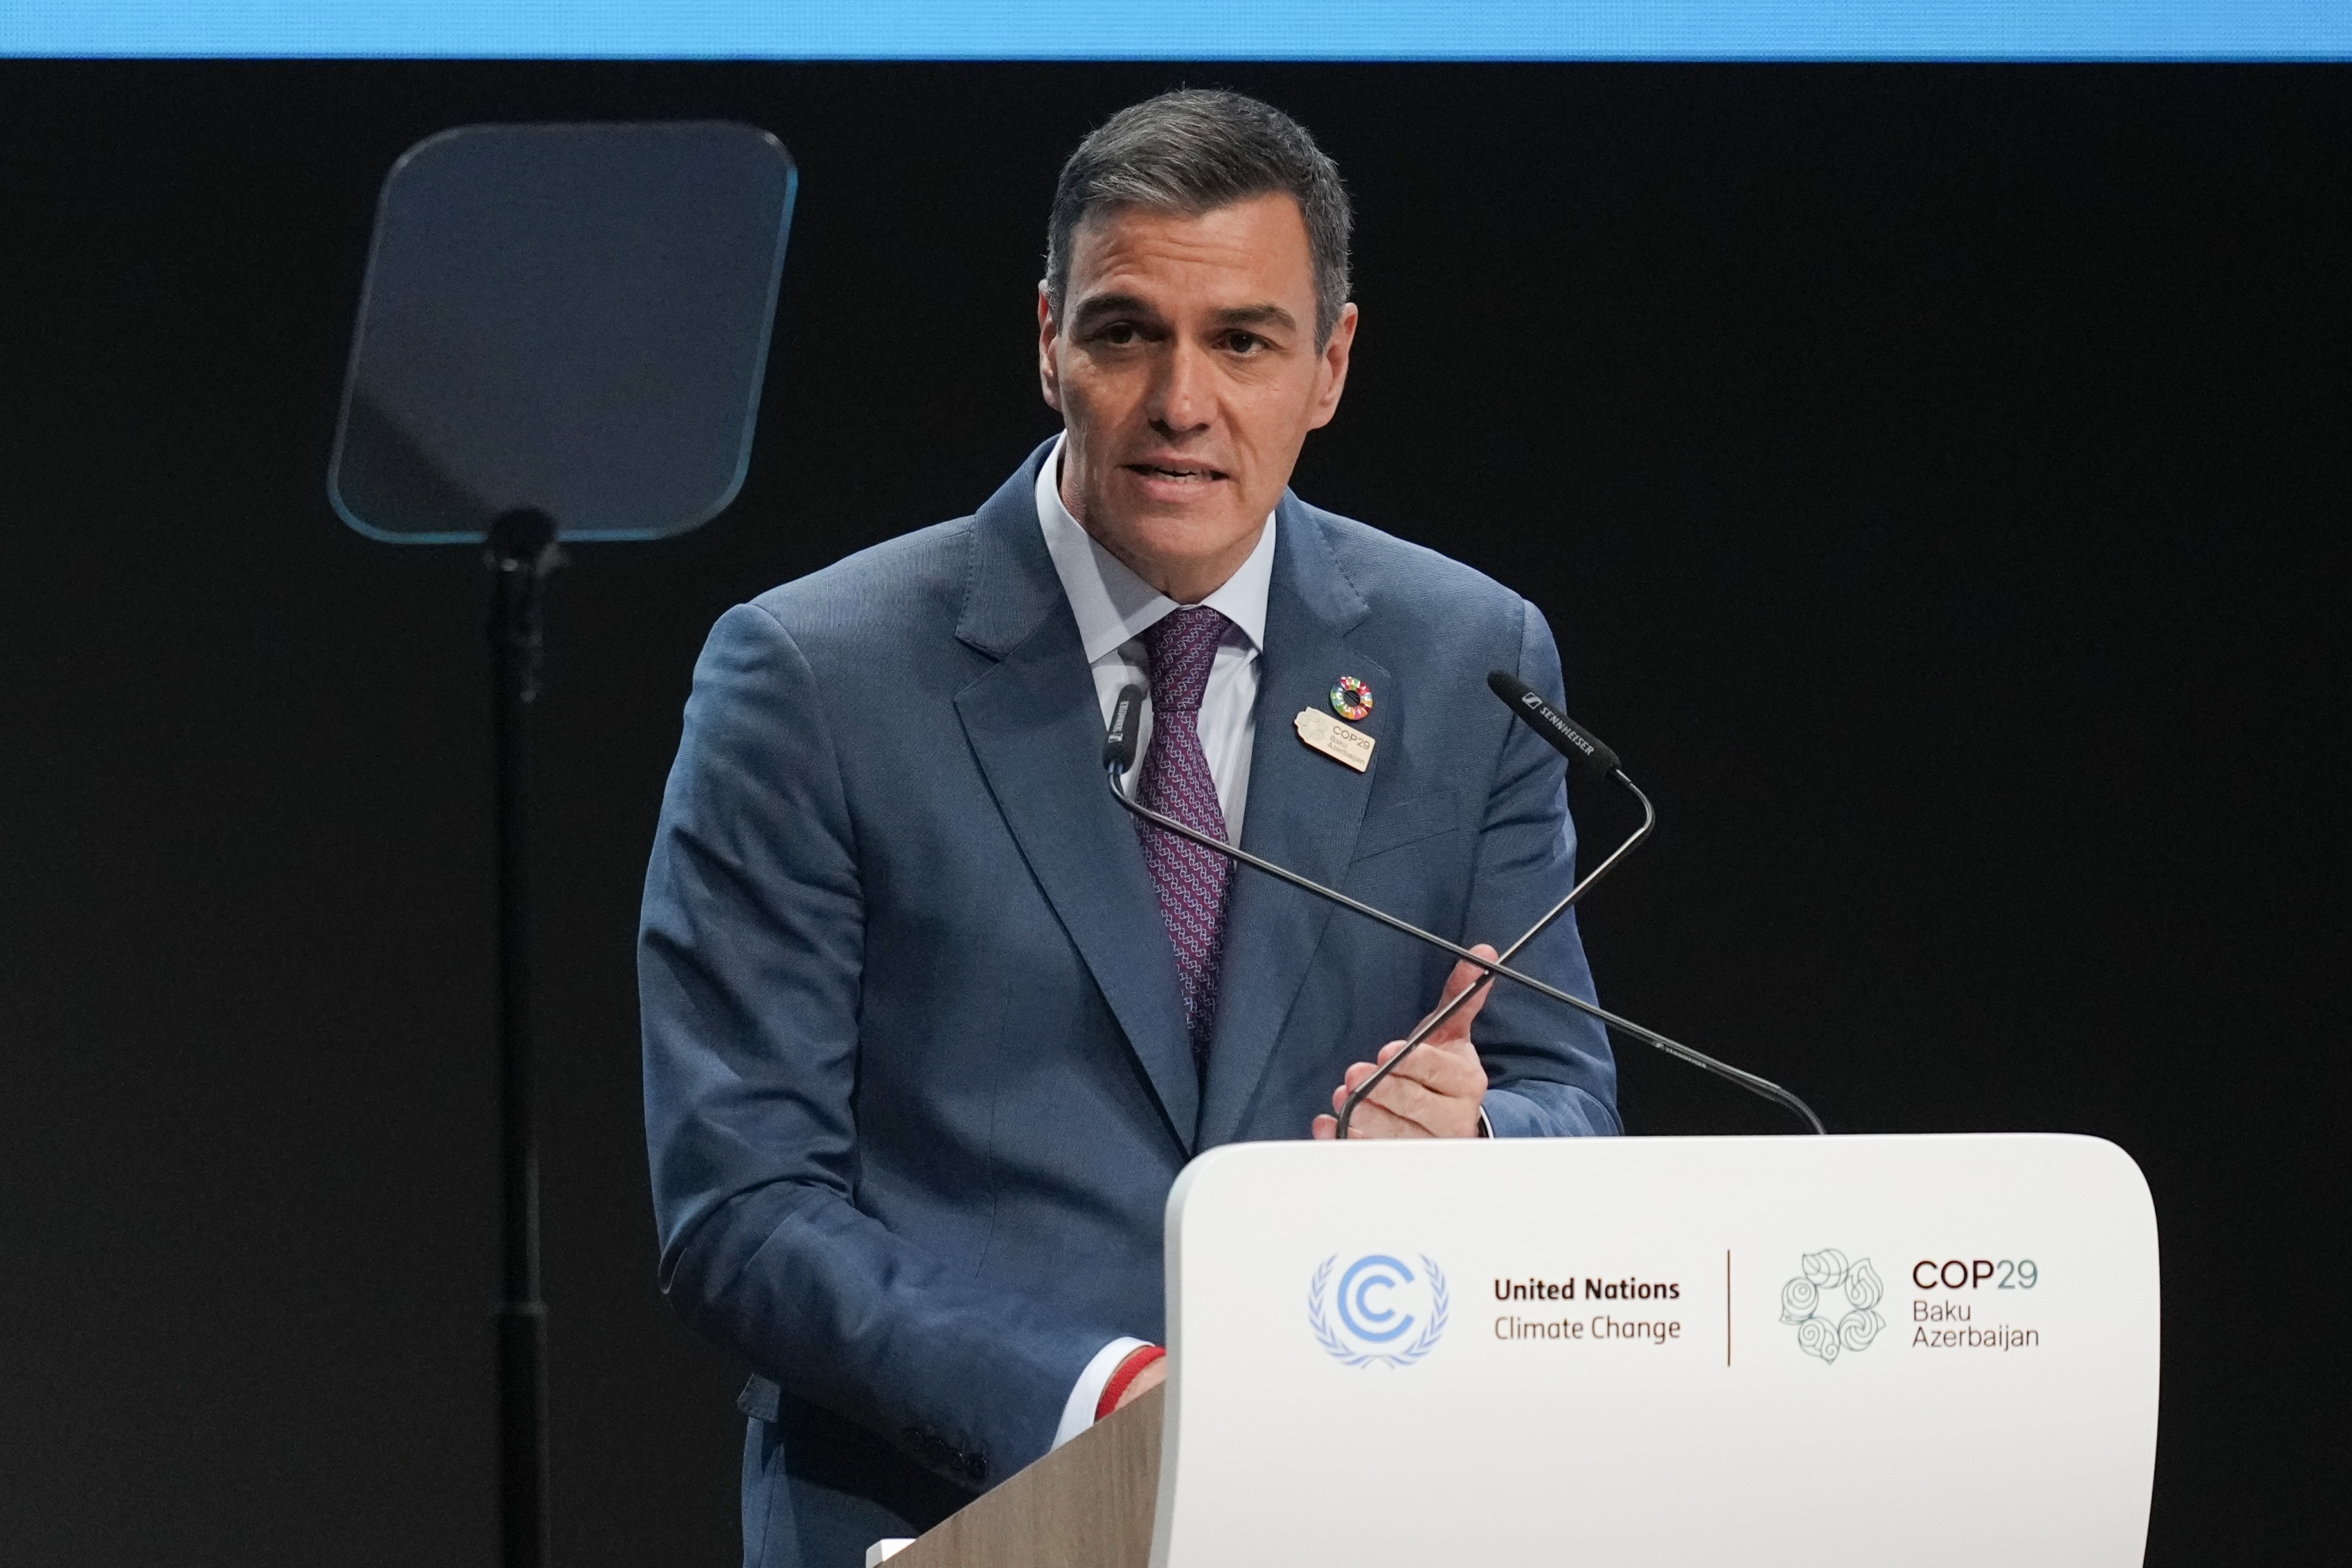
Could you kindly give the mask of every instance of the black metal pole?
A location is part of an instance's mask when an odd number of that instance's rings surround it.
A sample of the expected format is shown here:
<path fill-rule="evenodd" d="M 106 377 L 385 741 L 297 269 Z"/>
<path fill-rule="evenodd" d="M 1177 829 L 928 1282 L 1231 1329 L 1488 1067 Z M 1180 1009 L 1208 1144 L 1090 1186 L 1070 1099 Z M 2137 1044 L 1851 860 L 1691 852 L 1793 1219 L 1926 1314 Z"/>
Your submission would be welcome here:
<path fill-rule="evenodd" d="M 564 560 L 551 519 L 529 510 L 505 513 L 490 526 L 485 554 L 493 582 L 488 626 L 495 689 L 500 1089 L 501 1291 L 498 1309 L 501 1559 L 507 1568 L 544 1568 L 549 1560 L 545 1307 L 541 1293 L 530 972 L 529 830 L 530 772 L 529 712 L 539 690 L 547 584 Z"/>

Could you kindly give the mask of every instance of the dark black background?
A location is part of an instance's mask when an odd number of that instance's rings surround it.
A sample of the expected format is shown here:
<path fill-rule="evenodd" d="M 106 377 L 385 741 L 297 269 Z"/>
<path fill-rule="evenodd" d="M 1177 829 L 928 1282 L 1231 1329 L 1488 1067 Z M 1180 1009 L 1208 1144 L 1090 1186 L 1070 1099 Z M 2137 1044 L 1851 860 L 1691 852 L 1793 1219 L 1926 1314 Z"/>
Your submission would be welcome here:
<path fill-rule="evenodd" d="M 1307 498 L 1451 552 L 1528 593 L 1559 629 L 1574 710 L 1618 746 L 1664 814 L 1657 840 L 1586 916 L 1603 994 L 1624 1010 L 1800 1088 L 1839 1130 L 2076 1129 L 2117 1140 L 2148 1173 L 2167 1247 L 2165 1412 L 2150 1562 L 2307 1557 L 2341 1514 L 2344 1331 L 2327 1257 L 2343 1226 L 2328 1072 L 2344 1046 L 2340 650 L 2347 605 L 2345 289 L 2352 272 L 2352 77 L 2325 68 L 1067 68 L 188 64 L 0 67 L 0 1553 L 15 1563 L 467 1563 L 491 1559 L 493 1194 L 488 713 L 474 558 L 366 542 L 334 521 L 321 482 L 375 187 L 394 155 L 435 129 L 485 118 L 735 116 L 776 131 L 803 171 L 759 449 L 740 503 L 683 541 L 582 551 L 561 586 L 540 795 L 556 1545 L 566 1563 L 725 1563 L 735 1552 L 733 1367 L 676 1325 L 656 1295 L 638 1113 L 631 939 L 640 872 L 695 649 L 726 605 L 872 541 L 971 509 L 1054 425 L 1034 393 L 1032 292 L 1057 162 L 1108 111 L 1181 79 L 1256 89 L 1300 115 L 1342 163 L 1360 201 L 1358 366 L 1339 421 L 1310 442 L 1297 484 Z M 1671 1065 L 1627 1053 L 1623 1105 L 1636 1131 L 1774 1131 L 1772 1114 Z M 1618 804 L 1590 799 L 1588 833 L 1612 833 Z"/>

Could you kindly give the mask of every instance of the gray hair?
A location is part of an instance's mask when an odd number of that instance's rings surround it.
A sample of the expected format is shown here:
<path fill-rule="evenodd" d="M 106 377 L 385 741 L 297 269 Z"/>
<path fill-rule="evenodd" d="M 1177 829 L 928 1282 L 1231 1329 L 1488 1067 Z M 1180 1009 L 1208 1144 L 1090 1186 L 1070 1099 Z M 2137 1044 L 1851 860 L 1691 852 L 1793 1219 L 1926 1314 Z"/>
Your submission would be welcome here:
<path fill-rule="evenodd" d="M 1192 216 L 1271 192 L 1288 194 L 1297 201 L 1306 225 L 1317 292 L 1317 342 L 1327 342 L 1349 295 L 1350 204 L 1336 166 L 1296 120 L 1258 100 L 1227 90 L 1180 89 L 1123 110 L 1087 137 L 1060 172 L 1049 222 L 1045 289 L 1054 318 L 1063 320 L 1076 230 L 1103 208 L 1129 205 Z"/>

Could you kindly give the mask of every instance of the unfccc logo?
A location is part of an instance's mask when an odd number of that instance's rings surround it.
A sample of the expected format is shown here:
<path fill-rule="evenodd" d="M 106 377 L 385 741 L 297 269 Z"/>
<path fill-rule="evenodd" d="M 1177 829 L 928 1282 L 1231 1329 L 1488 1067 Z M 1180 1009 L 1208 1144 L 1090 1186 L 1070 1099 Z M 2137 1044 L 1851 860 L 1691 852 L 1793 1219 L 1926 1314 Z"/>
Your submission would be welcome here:
<path fill-rule="evenodd" d="M 1374 1253 L 1357 1259 L 1339 1274 L 1336 1290 L 1331 1283 L 1339 1255 L 1325 1259 L 1311 1275 L 1307 1320 L 1320 1346 L 1346 1366 L 1381 1363 L 1401 1367 L 1414 1364 L 1433 1349 L 1446 1328 L 1449 1302 L 1444 1273 L 1431 1258 L 1419 1254 L 1420 1273 L 1397 1258 Z"/>

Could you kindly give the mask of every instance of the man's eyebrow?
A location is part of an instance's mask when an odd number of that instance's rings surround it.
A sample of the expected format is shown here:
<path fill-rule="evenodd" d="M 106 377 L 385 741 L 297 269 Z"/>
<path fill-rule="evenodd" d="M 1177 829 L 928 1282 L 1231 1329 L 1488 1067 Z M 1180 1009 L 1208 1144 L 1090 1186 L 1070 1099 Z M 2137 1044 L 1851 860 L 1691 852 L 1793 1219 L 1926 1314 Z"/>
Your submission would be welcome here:
<path fill-rule="evenodd" d="M 1158 312 L 1152 306 L 1139 296 L 1114 293 L 1092 296 L 1081 300 L 1074 315 L 1076 320 L 1083 321 L 1106 315 L 1129 314 L 1157 318 Z"/>
<path fill-rule="evenodd" d="M 1297 324 L 1296 319 L 1285 309 L 1277 304 L 1267 302 L 1229 309 L 1217 313 L 1217 319 L 1222 325 L 1232 326 L 1267 325 L 1296 331 Z"/>
<path fill-rule="evenodd" d="M 1092 296 L 1081 301 L 1074 313 L 1074 321 L 1084 322 L 1112 315 L 1132 315 L 1153 319 L 1160 317 L 1157 309 L 1143 298 L 1132 294 L 1114 293 Z M 1295 331 L 1298 323 L 1287 310 L 1272 301 L 1234 307 L 1216 312 L 1215 321 L 1223 327 L 1270 326 Z"/>

